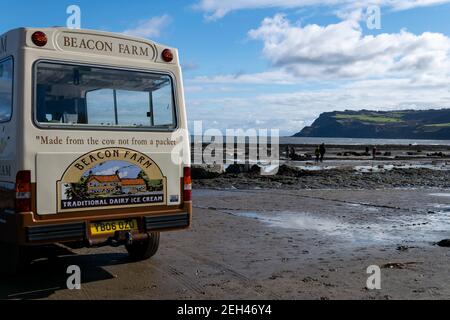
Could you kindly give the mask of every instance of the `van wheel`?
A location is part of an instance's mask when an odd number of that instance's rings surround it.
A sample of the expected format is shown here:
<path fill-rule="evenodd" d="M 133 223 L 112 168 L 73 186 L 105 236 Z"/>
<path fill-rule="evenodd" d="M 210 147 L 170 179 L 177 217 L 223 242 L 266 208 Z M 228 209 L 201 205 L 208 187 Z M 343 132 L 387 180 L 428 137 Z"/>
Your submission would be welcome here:
<path fill-rule="evenodd" d="M 0 244 L 0 258 L 1 256 L 0 265 L 0 273 L 7 274 L 16 274 L 23 270 L 29 261 L 26 248 L 15 245 L 7 244 Z"/>
<path fill-rule="evenodd" d="M 159 247 L 160 237 L 160 233 L 150 233 L 148 239 L 143 241 L 138 241 L 134 242 L 130 245 L 125 245 L 131 259 L 137 261 L 146 260 L 154 256 L 157 252 Z"/>

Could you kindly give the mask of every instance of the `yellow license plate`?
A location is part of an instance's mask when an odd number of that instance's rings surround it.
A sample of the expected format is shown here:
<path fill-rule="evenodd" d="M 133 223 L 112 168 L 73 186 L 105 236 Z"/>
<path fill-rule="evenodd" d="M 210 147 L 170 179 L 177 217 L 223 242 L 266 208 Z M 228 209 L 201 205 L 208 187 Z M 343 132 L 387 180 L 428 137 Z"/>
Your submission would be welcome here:
<path fill-rule="evenodd" d="M 129 231 L 138 230 L 138 225 L 137 220 L 118 220 L 120 221 L 99 222 L 91 223 L 91 234 L 95 236 L 96 235 L 114 234 L 115 232 L 120 231 Z"/>

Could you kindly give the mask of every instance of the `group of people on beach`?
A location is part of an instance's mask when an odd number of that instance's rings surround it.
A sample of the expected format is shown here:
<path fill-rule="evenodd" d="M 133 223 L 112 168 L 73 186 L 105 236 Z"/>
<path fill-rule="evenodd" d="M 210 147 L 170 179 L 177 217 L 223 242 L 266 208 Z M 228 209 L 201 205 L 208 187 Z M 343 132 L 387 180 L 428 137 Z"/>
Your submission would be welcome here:
<path fill-rule="evenodd" d="M 318 163 L 320 162 L 323 163 L 325 154 L 326 154 L 326 148 L 324 143 L 320 144 L 322 145 L 317 146 L 316 150 L 315 151 L 315 155 L 316 159 L 315 162 Z"/>
<path fill-rule="evenodd" d="M 320 144 L 322 145 L 317 146 L 316 151 L 315 149 L 316 163 L 323 162 L 326 152 L 326 148 L 324 143 Z M 297 155 L 294 147 L 286 146 L 286 155 L 288 159 L 293 160 L 297 160 Z"/>
<path fill-rule="evenodd" d="M 324 161 L 325 155 L 327 150 L 326 149 L 325 143 L 320 144 L 322 145 L 318 145 L 314 152 L 315 156 L 315 162 L 318 163 L 323 163 Z M 286 154 L 289 160 L 290 159 L 295 160 L 296 154 L 295 150 L 293 147 L 287 146 L 286 149 Z M 375 159 L 378 153 L 378 149 L 374 146 L 372 149 L 372 158 Z M 370 149 L 369 147 L 366 147 L 365 154 L 369 156 Z"/>
<path fill-rule="evenodd" d="M 376 159 L 376 156 L 378 151 L 376 146 L 375 145 L 372 149 L 372 158 L 375 159 Z M 369 155 L 369 152 L 370 148 L 368 147 L 366 147 L 366 155 Z"/>

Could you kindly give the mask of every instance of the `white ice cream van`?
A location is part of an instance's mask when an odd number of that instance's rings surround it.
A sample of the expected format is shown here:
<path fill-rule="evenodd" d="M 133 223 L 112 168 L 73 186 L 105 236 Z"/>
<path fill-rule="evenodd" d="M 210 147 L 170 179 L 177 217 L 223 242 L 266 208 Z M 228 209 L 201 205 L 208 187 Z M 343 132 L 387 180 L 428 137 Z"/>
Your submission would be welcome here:
<path fill-rule="evenodd" d="M 26 258 L 30 248 L 58 243 L 87 247 L 124 245 L 133 259 L 146 259 L 154 255 L 158 249 L 160 232 L 184 229 L 190 227 L 192 211 L 189 142 L 181 72 L 177 50 L 146 40 L 111 33 L 60 28 L 19 28 L 0 36 L 0 269 L 15 270 Z"/>

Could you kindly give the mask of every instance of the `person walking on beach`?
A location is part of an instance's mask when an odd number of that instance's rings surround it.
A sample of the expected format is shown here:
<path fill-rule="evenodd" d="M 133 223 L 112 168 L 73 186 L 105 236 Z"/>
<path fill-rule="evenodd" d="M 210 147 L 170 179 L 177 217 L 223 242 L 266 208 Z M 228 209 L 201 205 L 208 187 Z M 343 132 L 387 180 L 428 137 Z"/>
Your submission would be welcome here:
<path fill-rule="evenodd" d="M 317 146 L 316 150 L 315 151 L 316 160 L 314 161 L 317 163 L 319 163 L 321 154 L 320 151 L 320 146 Z"/>
<path fill-rule="evenodd" d="M 290 158 L 292 160 L 296 160 L 296 152 L 294 147 L 291 147 Z"/>
<path fill-rule="evenodd" d="M 377 149 L 376 147 L 373 147 L 372 154 L 373 159 L 376 159 Z"/>
<path fill-rule="evenodd" d="M 319 149 L 320 155 L 320 162 L 322 162 L 323 164 L 325 154 L 326 152 L 325 144 L 323 142 Z"/>

